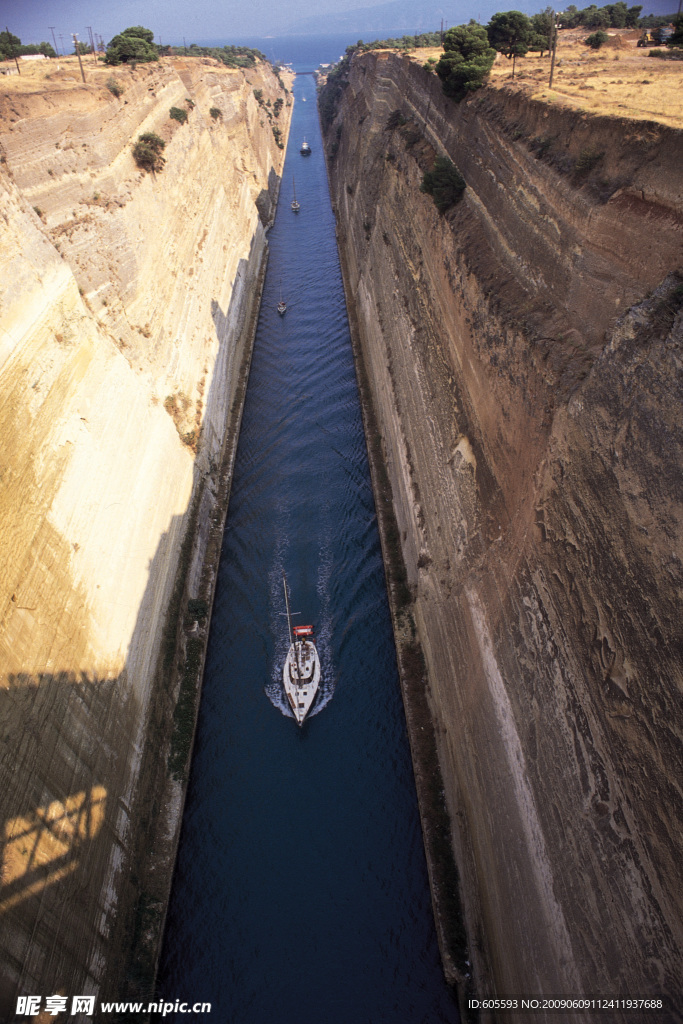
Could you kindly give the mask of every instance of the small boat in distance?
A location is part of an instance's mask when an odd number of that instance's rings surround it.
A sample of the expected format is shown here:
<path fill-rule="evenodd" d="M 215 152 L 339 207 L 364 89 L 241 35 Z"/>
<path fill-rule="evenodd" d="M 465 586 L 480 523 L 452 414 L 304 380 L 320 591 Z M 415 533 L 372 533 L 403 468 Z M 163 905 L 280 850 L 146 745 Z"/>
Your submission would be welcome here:
<path fill-rule="evenodd" d="M 293 200 L 291 204 L 291 208 L 295 213 L 299 212 L 300 208 L 300 204 L 298 202 L 296 197 L 295 184 L 294 177 L 293 179 Z"/>
<path fill-rule="evenodd" d="M 284 316 L 287 308 L 287 305 L 282 296 L 282 286 L 280 282 L 280 297 L 279 301 L 277 305 L 277 310 L 280 316 Z"/>
<path fill-rule="evenodd" d="M 311 153 L 311 149 L 304 136 L 304 140 L 300 149 L 300 153 L 305 156 L 309 156 Z"/>
<path fill-rule="evenodd" d="M 301 726 L 314 701 L 319 685 L 321 672 L 319 656 L 315 645 L 312 625 L 292 627 L 286 577 L 283 570 L 283 580 L 287 613 L 290 646 L 283 668 L 283 681 L 285 693 L 298 725 Z"/>

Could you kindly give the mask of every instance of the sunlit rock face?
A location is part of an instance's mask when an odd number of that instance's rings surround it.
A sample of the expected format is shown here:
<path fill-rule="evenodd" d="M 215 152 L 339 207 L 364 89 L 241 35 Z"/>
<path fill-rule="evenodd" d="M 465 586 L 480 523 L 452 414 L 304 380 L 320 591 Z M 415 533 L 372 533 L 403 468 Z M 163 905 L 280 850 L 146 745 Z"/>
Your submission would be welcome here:
<path fill-rule="evenodd" d="M 430 699 L 477 991 L 504 994 L 633 991 L 674 1000 L 680 990 L 683 910 L 679 880 L 683 849 L 680 782 L 682 521 L 681 436 L 682 247 L 681 134 L 661 126 L 593 119 L 529 101 L 522 94 L 486 88 L 459 106 L 443 97 L 438 79 L 397 53 L 356 56 L 325 139 L 347 289 L 384 452 L 412 604 L 410 609 L 427 665 Z M 437 154 L 451 157 L 468 184 L 462 201 L 441 217 L 419 184 Z"/>
<path fill-rule="evenodd" d="M 168 60 L 135 70 L 88 67 L 84 86 L 68 63 L 46 77 L 8 80 L 0 92 L 0 561 L 0 716 L 4 752 L 0 765 L 0 1017 L 18 992 L 95 992 L 107 968 L 120 894 L 136 839 L 139 771 L 147 741 L 164 745 L 148 728 L 155 666 L 193 496 L 212 491 L 229 423 L 237 423 L 236 381 L 250 342 L 244 325 L 253 311 L 266 246 L 265 226 L 272 211 L 283 159 L 271 126 L 279 123 L 286 140 L 290 109 L 280 83 L 268 66 L 237 72 L 210 60 Z M 163 167 L 152 174 L 138 167 L 131 153 L 138 136 L 152 131 L 165 142 Z M 172 106 L 187 112 L 186 124 L 168 117 Z M 285 101 L 277 123 L 269 114 L 277 98 Z M 193 526 L 204 529 L 201 510 Z"/>

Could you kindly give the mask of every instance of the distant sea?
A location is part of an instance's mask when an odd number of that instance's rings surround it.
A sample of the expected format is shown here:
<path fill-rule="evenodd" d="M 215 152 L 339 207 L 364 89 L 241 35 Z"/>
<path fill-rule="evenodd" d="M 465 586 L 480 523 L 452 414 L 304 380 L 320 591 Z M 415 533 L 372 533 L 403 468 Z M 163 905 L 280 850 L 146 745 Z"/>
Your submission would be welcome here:
<path fill-rule="evenodd" d="M 342 34 L 260 37 L 234 37 L 227 39 L 191 40 L 201 46 L 212 46 L 235 45 L 246 46 L 260 50 L 273 62 L 290 63 L 299 71 L 314 70 L 322 63 L 336 62 L 344 54 L 346 47 L 357 42 L 359 37 L 346 32 Z M 405 34 L 411 34 L 406 28 L 378 33 L 368 33 L 363 36 L 364 43 L 386 38 L 398 38 Z M 438 24 L 433 31 L 438 30 Z"/>

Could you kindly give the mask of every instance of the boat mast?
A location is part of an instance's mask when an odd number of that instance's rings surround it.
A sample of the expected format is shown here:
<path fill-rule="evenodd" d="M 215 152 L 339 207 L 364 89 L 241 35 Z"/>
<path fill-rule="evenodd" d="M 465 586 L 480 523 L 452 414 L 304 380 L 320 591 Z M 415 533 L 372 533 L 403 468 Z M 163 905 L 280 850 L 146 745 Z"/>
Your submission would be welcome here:
<path fill-rule="evenodd" d="M 286 605 L 287 612 L 288 626 L 290 642 L 290 647 L 293 643 L 293 637 L 292 632 L 290 611 L 288 599 L 287 583 L 285 574 L 283 569 L 283 581 Z"/>

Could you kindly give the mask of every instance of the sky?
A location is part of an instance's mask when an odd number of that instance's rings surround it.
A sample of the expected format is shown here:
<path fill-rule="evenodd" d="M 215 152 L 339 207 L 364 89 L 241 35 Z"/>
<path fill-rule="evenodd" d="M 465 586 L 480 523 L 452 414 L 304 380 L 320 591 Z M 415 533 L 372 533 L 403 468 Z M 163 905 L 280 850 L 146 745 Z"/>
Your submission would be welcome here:
<path fill-rule="evenodd" d="M 52 40 L 51 25 L 58 41 L 60 34 L 67 40 L 73 31 L 87 42 L 89 26 L 106 41 L 126 27 L 141 24 L 153 30 L 156 42 L 202 42 L 210 39 L 228 41 L 249 36 L 266 36 L 312 32 L 338 31 L 339 16 L 344 15 L 344 25 L 353 25 L 346 12 L 363 8 L 377 8 L 377 4 L 365 3 L 361 0 L 0 0 L 0 28 L 7 27 L 25 43 Z M 433 20 L 429 28 L 438 29 L 442 17 L 450 26 L 478 16 L 481 8 L 539 10 L 550 0 L 527 1 L 497 0 L 484 4 L 479 0 L 407 0 L 400 4 L 386 4 L 387 31 L 403 28 L 412 32 Z M 677 0 L 643 0 L 643 13 L 666 13 L 677 8 Z M 398 7 L 412 9 L 408 19 L 402 14 L 403 24 L 390 24 Z M 358 13 L 358 29 L 349 27 L 350 34 L 362 31 L 368 15 Z M 589 0 L 573 0 L 578 7 L 588 6 Z M 378 13 L 375 9 L 373 23 L 378 23 Z"/>

